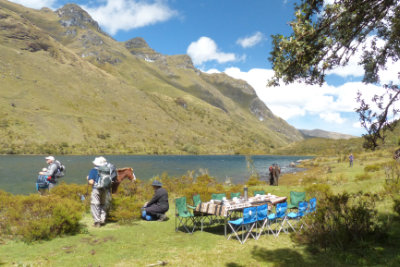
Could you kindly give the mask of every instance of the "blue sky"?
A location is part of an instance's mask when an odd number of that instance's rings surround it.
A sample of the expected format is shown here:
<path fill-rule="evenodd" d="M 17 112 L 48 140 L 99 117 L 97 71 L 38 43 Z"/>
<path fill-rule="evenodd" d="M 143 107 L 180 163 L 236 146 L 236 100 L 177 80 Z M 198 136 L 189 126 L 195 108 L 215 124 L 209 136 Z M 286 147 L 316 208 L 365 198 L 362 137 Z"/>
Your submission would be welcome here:
<path fill-rule="evenodd" d="M 125 41 L 135 37 L 143 37 L 152 49 L 165 55 L 187 54 L 191 57 L 196 67 L 207 73 L 223 72 L 235 78 L 246 80 L 256 91 L 261 100 L 277 115 L 299 129 L 320 129 L 360 136 L 364 132 L 353 109 L 357 108 L 356 95 L 360 89 L 368 100 L 376 93 L 380 93 L 383 89 L 376 85 L 366 85 L 361 83 L 363 70 L 358 63 L 362 51 L 358 51 L 350 61 L 348 66 L 335 69 L 327 76 L 327 81 L 322 87 L 305 85 L 298 83 L 271 88 L 265 86 L 268 79 L 272 74 L 271 65 L 268 60 L 272 45 L 271 34 L 290 34 L 288 23 L 293 17 L 294 0 L 252 0 L 248 1 L 236 0 L 93 0 L 86 1 L 69 0 L 13 0 L 13 2 L 37 9 L 48 7 L 54 10 L 68 3 L 75 3 L 81 6 L 100 24 L 101 28 L 118 41 Z M 400 68 L 400 62 L 387 65 L 388 69 L 381 73 L 382 83 L 391 81 L 398 82 L 397 73 Z"/>

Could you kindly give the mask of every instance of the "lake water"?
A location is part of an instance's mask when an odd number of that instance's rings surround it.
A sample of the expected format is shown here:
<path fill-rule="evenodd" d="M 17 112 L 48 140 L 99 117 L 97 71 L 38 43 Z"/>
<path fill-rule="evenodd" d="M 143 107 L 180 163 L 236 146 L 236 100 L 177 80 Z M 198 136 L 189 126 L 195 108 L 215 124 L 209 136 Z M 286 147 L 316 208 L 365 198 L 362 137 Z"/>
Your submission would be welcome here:
<path fill-rule="evenodd" d="M 215 177 L 218 181 L 223 182 L 229 177 L 233 183 L 240 183 L 248 179 L 250 174 L 247 165 L 247 161 L 245 156 L 237 155 L 218 155 L 196 156 L 181 156 L 171 155 L 163 156 L 113 155 L 105 156 L 109 162 L 114 163 L 117 168 L 132 167 L 137 178 L 143 180 L 147 180 L 166 172 L 171 176 L 179 176 L 194 170 L 196 175 L 206 172 L 211 176 Z M 48 167 L 43 156 L 13 155 L 2 155 L 0 158 L 0 189 L 15 194 L 24 194 L 35 193 L 35 185 L 37 174 L 43 167 Z M 66 176 L 60 179 L 68 183 L 85 184 L 88 173 L 93 166 L 92 162 L 96 156 L 56 156 L 66 167 Z M 267 178 L 268 168 L 271 164 L 276 163 L 280 165 L 283 173 L 298 171 L 299 169 L 289 167 L 290 163 L 311 157 L 256 155 L 258 156 L 250 156 L 254 167 L 263 180 Z"/>

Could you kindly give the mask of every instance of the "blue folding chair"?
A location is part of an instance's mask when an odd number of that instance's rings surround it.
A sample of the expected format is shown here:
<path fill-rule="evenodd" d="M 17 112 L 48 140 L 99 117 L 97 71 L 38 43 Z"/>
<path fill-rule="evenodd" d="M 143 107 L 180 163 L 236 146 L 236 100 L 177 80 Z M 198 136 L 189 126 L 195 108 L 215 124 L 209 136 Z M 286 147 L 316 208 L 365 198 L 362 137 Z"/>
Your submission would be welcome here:
<path fill-rule="evenodd" d="M 285 223 L 286 221 L 295 233 L 296 231 L 295 227 L 296 226 L 300 223 L 300 221 L 304 216 L 308 206 L 308 204 L 306 201 L 302 201 L 298 203 L 298 211 L 296 212 L 289 212 L 286 217 L 284 221 Z M 294 227 L 292 223 L 291 223 L 291 221 L 296 221 L 296 224 Z M 303 223 L 300 228 L 300 229 L 303 228 Z"/>
<path fill-rule="evenodd" d="M 309 205 L 307 211 L 306 209 L 306 214 L 313 213 L 315 213 L 316 209 L 317 201 L 315 197 L 309 200 Z"/>
<path fill-rule="evenodd" d="M 228 224 L 232 230 L 230 235 L 228 237 L 228 241 L 230 238 L 234 233 L 236 237 L 241 244 L 244 244 L 250 235 L 255 239 L 256 239 L 256 237 L 252 232 L 253 229 L 257 220 L 257 208 L 255 207 L 247 207 L 249 208 L 244 208 L 243 213 L 243 217 L 236 220 L 234 220 L 228 221 Z M 241 234 L 239 236 L 239 232 L 240 230 Z"/>
<path fill-rule="evenodd" d="M 268 204 L 263 204 L 265 205 L 258 206 L 257 209 L 257 218 L 256 227 L 257 229 L 260 225 L 256 238 L 258 240 L 262 233 L 267 231 L 264 230 L 268 229 L 268 232 L 274 233 L 270 226 L 270 220 L 268 220 Z"/>
<path fill-rule="evenodd" d="M 283 225 L 286 219 L 287 203 L 288 202 L 284 202 L 282 203 L 278 203 L 276 206 L 276 215 L 274 220 L 277 225 L 280 221 L 280 228 L 275 233 L 276 238 L 282 230 L 286 232 L 287 232 L 287 229 L 285 229 L 284 230 Z"/>

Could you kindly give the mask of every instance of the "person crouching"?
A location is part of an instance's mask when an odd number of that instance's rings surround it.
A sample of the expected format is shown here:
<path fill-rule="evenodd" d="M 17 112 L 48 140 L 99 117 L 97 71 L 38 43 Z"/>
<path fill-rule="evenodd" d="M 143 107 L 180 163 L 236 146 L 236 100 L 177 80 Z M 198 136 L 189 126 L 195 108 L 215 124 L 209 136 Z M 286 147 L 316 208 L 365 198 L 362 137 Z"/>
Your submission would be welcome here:
<path fill-rule="evenodd" d="M 162 183 L 156 180 L 152 182 L 152 186 L 154 190 L 154 194 L 152 198 L 149 202 L 145 203 L 144 207 L 142 209 L 142 218 L 149 221 L 152 220 L 164 221 L 167 220 L 167 216 L 164 214 L 169 210 L 168 193 L 166 189 L 162 188 Z"/>

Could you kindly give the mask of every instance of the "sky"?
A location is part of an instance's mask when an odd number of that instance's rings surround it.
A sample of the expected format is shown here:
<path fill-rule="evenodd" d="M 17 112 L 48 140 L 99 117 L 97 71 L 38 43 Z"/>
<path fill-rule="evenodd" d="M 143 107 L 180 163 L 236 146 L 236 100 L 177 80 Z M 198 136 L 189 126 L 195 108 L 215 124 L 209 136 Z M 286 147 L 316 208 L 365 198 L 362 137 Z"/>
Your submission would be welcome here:
<path fill-rule="evenodd" d="M 362 83 L 363 68 L 358 64 L 362 51 L 357 51 L 346 66 L 331 70 L 322 86 L 296 83 L 274 87 L 266 87 L 267 81 L 273 74 L 272 66 L 268 60 L 272 47 L 272 35 L 279 34 L 288 35 L 292 32 L 288 24 L 293 18 L 295 0 L 252 0 L 248 1 L 238 0 L 90 0 L 86 1 L 70 0 L 13 0 L 13 2 L 32 8 L 38 9 L 45 7 L 55 10 L 68 3 L 78 4 L 90 14 L 99 24 L 102 29 L 118 41 L 124 41 L 137 37 L 143 37 L 151 48 L 162 54 L 169 55 L 187 54 L 191 57 L 195 67 L 204 72 L 213 73 L 223 72 L 233 77 L 247 81 L 255 90 L 258 96 L 274 114 L 282 118 L 298 129 L 319 129 L 358 136 L 366 133 L 360 124 L 358 114 L 354 112 L 358 105 L 356 99 L 358 90 L 362 92 L 366 100 L 372 99 L 375 94 L 381 94 L 383 89 L 378 85 L 367 85 Z M 380 73 L 382 85 L 391 81 L 399 83 L 398 73 L 400 62 L 388 63 L 388 68 Z M 327 4 L 334 0 L 326 0 Z"/>

